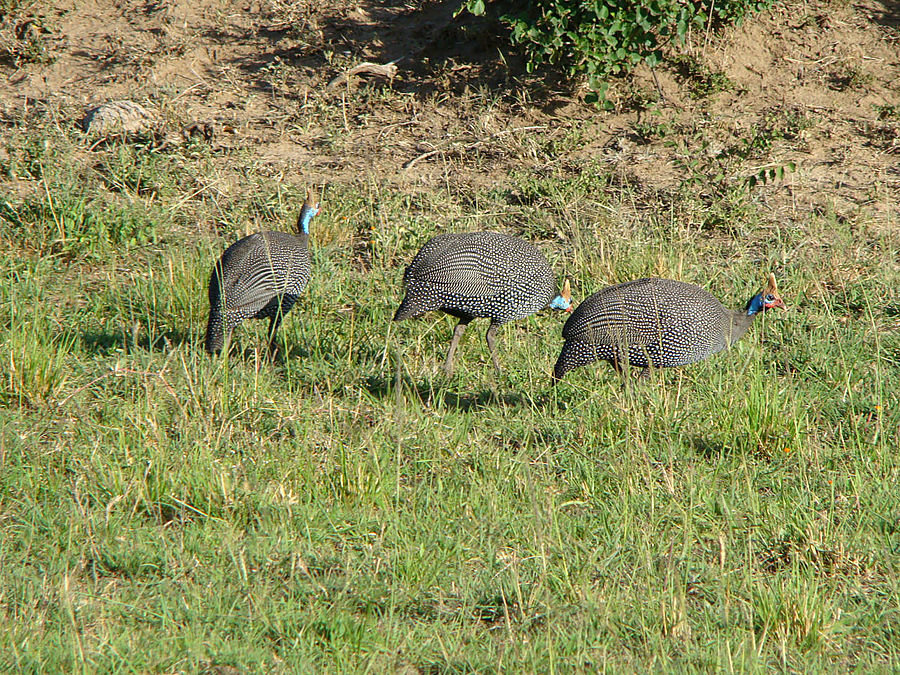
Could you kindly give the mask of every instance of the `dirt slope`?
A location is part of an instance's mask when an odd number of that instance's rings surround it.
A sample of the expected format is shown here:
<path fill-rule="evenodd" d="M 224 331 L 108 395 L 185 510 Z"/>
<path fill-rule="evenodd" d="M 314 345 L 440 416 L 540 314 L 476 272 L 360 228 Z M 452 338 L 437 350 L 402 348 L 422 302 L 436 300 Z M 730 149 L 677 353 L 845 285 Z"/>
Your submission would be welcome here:
<path fill-rule="evenodd" d="M 644 191 L 649 203 L 693 184 L 711 200 L 768 168 L 788 168 L 784 177 L 756 189 L 761 210 L 791 219 L 811 209 L 888 225 L 896 220 L 900 177 L 900 52 L 897 4 L 864 0 L 853 5 L 813 2 L 765 13 L 717 38 L 695 34 L 674 64 L 613 85 L 614 111 L 602 112 L 582 102 L 576 84 L 525 77 L 515 55 L 502 56 L 484 24 L 474 20 L 453 21 L 453 2 L 381 3 L 196 0 L 97 0 L 55 3 L 38 1 L 24 4 L 5 17 L 0 32 L 0 112 L 8 121 L 36 109 L 52 111 L 61 125 L 74 123 L 89 105 L 129 97 L 158 111 L 175 137 L 183 126 L 197 120 L 215 124 L 214 145 L 245 148 L 285 180 L 348 181 L 373 174 L 409 189 L 453 178 L 463 182 L 492 183 L 512 169 L 553 166 L 573 173 L 597 164 L 615 169 L 623 181 Z M 334 75 L 364 60 L 384 62 L 398 58 L 399 76 L 390 82 L 374 79 L 360 89 L 326 88 Z"/>

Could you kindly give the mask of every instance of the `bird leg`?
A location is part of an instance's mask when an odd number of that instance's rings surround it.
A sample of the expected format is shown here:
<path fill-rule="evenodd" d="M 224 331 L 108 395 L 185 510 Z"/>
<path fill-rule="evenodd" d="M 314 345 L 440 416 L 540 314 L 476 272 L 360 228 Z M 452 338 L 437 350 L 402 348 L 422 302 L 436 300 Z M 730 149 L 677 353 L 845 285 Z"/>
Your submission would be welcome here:
<path fill-rule="evenodd" d="M 623 380 L 627 379 L 630 374 L 634 374 L 634 379 L 641 381 L 649 379 L 651 368 L 650 366 L 646 366 L 635 372 L 629 365 L 627 361 L 624 362 L 617 359 L 611 362 L 614 369 Z"/>
<path fill-rule="evenodd" d="M 278 349 L 276 342 L 276 332 L 280 325 L 282 318 L 281 308 L 279 307 L 271 317 L 269 331 L 269 342 L 268 349 L 270 358 L 274 358 L 277 353 Z"/>
<path fill-rule="evenodd" d="M 495 368 L 498 374 L 501 374 L 501 370 L 495 346 L 495 336 L 497 328 L 497 325 L 492 323 L 488 329 L 485 336 L 486 340 L 493 362 Z"/>
<path fill-rule="evenodd" d="M 449 374 L 452 374 L 454 366 L 453 363 L 455 352 L 461 337 L 465 331 L 469 321 L 468 320 L 460 319 L 459 323 L 455 327 L 450 347 L 444 366 L 445 371 Z"/>
<path fill-rule="evenodd" d="M 232 354 L 235 347 L 233 340 L 234 335 L 233 333 L 234 327 L 229 325 L 228 323 L 223 323 L 223 340 L 221 350 L 216 353 Z"/>

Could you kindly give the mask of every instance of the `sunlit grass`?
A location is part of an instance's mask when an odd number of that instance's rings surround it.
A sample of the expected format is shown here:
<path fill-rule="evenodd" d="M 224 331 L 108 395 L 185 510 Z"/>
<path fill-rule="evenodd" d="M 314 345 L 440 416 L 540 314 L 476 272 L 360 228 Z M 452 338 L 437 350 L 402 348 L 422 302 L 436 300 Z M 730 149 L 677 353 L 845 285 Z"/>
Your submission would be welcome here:
<path fill-rule="evenodd" d="M 238 191 L 186 199 L 183 187 L 207 170 L 203 157 L 164 156 L 147 163 L 120 146 L 107 149 L 103 174 L 79 173 L 71 139 L 52 136 L 53 162 L 40 141 L 16 160 L 35 190 L 4 200 L 0 228 L 5 279 L 0 291 L 0 421 L 0 651 L 6 669 L 28 672 L 107 671 L 188 672 L 229 664 L 251 672 L 615 672 L 890 669 L 898 663 L 897 464 L 899 359 L 897 237 L 813 216 L 793 229 L 755 221 L 715 234 L 681 221 L 676 210 L 638 216 L 623 191 L 607 194 L 602 169 L 587 162 L 580 173 L 521 171 L 495 187 L 401 193 L 375 176 L 325 187 L 312 235 L 314 279 L 282 327 L 283 356 L 271 364 L 265 356 L 265 324 L 249 322 L 237 329 L 232 354 L 210 359 L 201 348 L 209 273 L 219 251 L 249 229 L 292 227 L 303 191 L 253 172 Z M 404 263 L 437 231 L 496 228 L 533 239 L 575 287 L 576 301 L 616 281 L 656 274 L 701 284 L 733 308 L 743 304 L 773 269 L 790 311 L 766 314 L 734 349 L 692 367 L 652 373 L 648 382 L 623 381 L 603 362 L 573 371 L 555 388 L 549 383 L 564 317 L 546 312 L 501 328 L 498 341 L 504 373 L 495 375 L 483 338 L 486 322 L 474 322 L 461 343 L 454 376 L 440 371 L 454 321 L 439 315 L 393 324 Z"/>

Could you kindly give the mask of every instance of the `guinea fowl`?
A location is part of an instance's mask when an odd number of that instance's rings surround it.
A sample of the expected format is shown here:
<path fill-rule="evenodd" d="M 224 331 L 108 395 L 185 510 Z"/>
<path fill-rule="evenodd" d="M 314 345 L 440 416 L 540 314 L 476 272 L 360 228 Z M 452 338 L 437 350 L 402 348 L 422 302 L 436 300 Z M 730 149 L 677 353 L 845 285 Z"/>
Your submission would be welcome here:
<path fill-rule="evenodd" d="M 495 335 L 498 326 L 530 315 L 549 305 L 553 309 L 571 311 L 571 297 L 567 281 L 562 292 L 558 293 L 554 274 L 544 255 L 533 245 L 520 239 L 494 232 L 444 233 L 430 239 L 421 249 L 406 269 L 404 275 L 406 294 L 394 317 L 395 321 L 419 316 L 429 311 L 440 310 L 459 319 L 455 328 L 444 367 L 450 373 L 453 369 L 454 357 L 459 341 L 467 326 L 474 318 L 483 317 L 491 320 L 485 337 L 495 368 L 501 371 L 495 345 Z"/>
<path fill-rule="evenodd" d="M 647 278 L 610 286 L 584 300 L 572 314 L 563 328 L 564 345 L 554 368 L 553 379 L 558 382 L 569 370 L 597 360 L 606 360 L 620 373 L 629 365 L 643 368 L 641 375 L 646 375 L 651 366 L 655 368 L 678 366 L 698 361 L 725 349 L 742 337 L 758 315 L 773 307 L 786 308 L 778 294 L 774 274 L 769 274 L 765 288 L 750 299 L 742 311 L 727 310 L 712 294 L 696 285 L 666 279 Z"/>
<path fill-rule="evenodd" d="M 256 233 L 243 238 L 228 247 L 214 267 L 208 289 L 210 308 L 205 344 L 208 353 L 218 353 L 222 349 L 225 337 L 244 320 L 250 318 L 269 318 L 269 353 L 275 352 L 275 335 L 283 317 L 288 313 L 309 281 L 310 275 L 310 258 L 308 249 L 309 223 L 320 210 L 313 191 L 309 190 L 298 219 L 296 234 L 272 231 Z"/>

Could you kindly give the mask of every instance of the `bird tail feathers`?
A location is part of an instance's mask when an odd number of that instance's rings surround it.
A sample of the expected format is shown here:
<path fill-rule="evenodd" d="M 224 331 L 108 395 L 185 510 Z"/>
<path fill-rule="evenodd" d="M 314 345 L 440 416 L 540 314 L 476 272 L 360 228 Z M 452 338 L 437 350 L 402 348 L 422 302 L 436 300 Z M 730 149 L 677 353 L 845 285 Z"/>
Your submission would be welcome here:
<path fill-rule="evenodd" d="M 221 314 L 216 311 L 211 311 L 209 317 L 206 331 L 205 346 L 206 351 L 211 354 L 217 354 L 222 350 L 224 342 L 224 328 Z"/>

